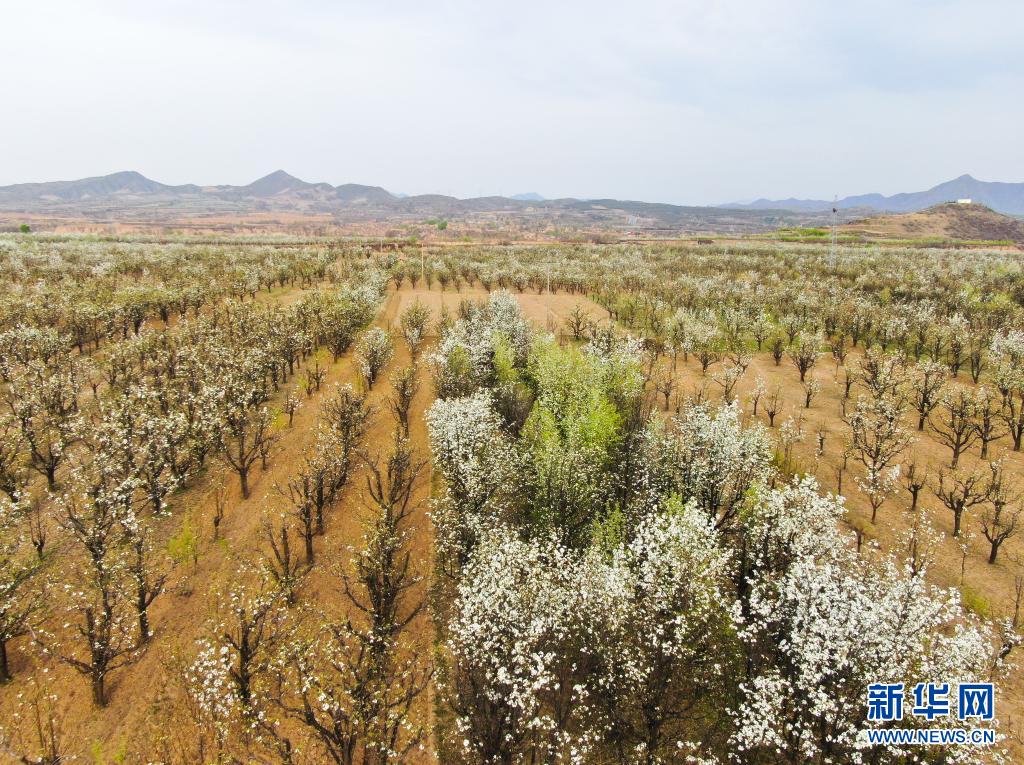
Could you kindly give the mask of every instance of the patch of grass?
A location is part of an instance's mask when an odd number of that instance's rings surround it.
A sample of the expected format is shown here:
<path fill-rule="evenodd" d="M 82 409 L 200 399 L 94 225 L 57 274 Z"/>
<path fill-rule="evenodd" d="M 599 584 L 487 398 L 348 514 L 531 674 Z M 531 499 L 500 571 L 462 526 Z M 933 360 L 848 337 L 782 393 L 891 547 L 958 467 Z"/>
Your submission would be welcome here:
<path fill-rule="evenodd" d="M 966 585 L 962 585 L 960 589 L 963 606 L 967 609 L 983 619 L 989 619 L 991 612 L 991 604 L 988 598 L 972 588 Z"/>

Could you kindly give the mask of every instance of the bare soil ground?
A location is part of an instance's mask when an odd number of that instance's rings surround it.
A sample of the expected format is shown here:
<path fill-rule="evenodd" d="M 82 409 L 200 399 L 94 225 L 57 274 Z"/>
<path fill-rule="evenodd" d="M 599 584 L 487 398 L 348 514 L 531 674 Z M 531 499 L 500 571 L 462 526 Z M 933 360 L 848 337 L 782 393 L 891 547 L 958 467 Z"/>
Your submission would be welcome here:
<path fill-rule="evenodd" d="M 162 530 L 165 539 L 179 530 L 187 518 L 200 533 L 200 550 L 196 563 L 175 566 L 164 594 L 150 608 L 155 638 L 138 662 L 112 675 L 108 708 L 93 709 L 86 680 L 61 664 L 40 661 L 37 649 L 24 637 L 11 645 L 12 670 L 20 676 L 46 665 L 49 687 L 56 690 L 69 749 L 86 761 L 104 761 L 120 751 L 138 751 L 144 742 L 174 729 L 174 715 L 180 715 L 179 664 L 194 657 L 197 640 L 210 634 L 218 592 L 230 586 L 245 561 L 258 560 L 267 550 L 261 531 L 266 518 L 277 516 L 286 506 L 274 488 L 294 474 L 304 449 L 311 448 L 319 411 L 335 383 L 361 384 L 349 352 L 334 364 L 328 355 L 319 357 L 328 374 L 320 392 L 305 400 L 291 427 L 282 426 L 279 442 L 266 471 L 257 471 L 251 480 L 252 494 L 247 501 L 240 497 L 236 476 L 216 462 L 172 498 L 172 515 Z M 815 474 L 825 490 L 836 491 L 848 430 L 842 419 L 843 381 L 831 359 L 823 357 L 808 375 L 822 385 L 810 408 L 805 408 L 798 372 L 787 358 L 777 367 L 768 353 L 758 353 L 736 390 L 751 421 L 748 395 L 761 375 L 770 390 L 778 386 L 785 404 L 773 430 L 788 418 L 800 419 L 804 438 L 793 451 L 797 469 Z M 939 584 L 967 588 L 984 597 L 992 617 L 1013 613 L 1015 577 L 1024 573 L 1024 536 L 1006 542 L 996 565 L 987 564 L 987 549 L 974 515 L 964 521 L 969 543 L 962 579 L 963 552 L 951 535 L 952 517 L 927 487 L 919 500 L 942 535 L 931 577 Z M 326 535 L 316 540 L 317 566 L 302 583 L 300 600 L 341 615 L 346 607 L 334 572 L 347 565 L 363 534 L 365 477 L 362 470 L 353 477 L 339 505 L 328 515 Z M 853 480 L 859 474 L 852 461 L 842 480 L 852 523 L 864 529 L 882 549 L 903 555 L 898 539 L 909 525 L 909 493 L 902 491 L 882 505 L 876 525 L 867 524 L 871 510 Z M 436 316 L 444 305 L 455 314 L 460 300 L 486 298 L 486 292 L 478 286 L 457 291 L 407 287 L 390 293 L 373 324 L 392 329 L 407 306 L 419 299 Z M 539 326 L 558 329 L 565 340 L 564 319 L 579 304 L 594 319 L 603 319 L 605 311 L 577 294 L 515 294 L 526 315 Z M 396 338 L 394 359 L 368 398 L 376 413 L 366 440 L 369 454 L 384 454 L 390 443 L 394 425 L 387 407 L 390 374 L 411 361 L 407 347 Z M 997 693 L 998 714 L 1011 738 L 1012 753 L 1024 753 L 1024 675 L 1018 669 Z M 432 570 L 432 530 L 427 513 L 432 481 L 428 466 L 419 483 L 412 544 L 415 567 L 426 578 Z M 420 385 L 412 417 L 411 444 L 422 459 L 430 459 L 423 414 L 434 398 L 428 370 L 421 362 Z M 719 399 L 722 389 L 712 381 L 717 365 L 703 378 L 697 361 L 678 359 L 677 395 L 693 394 L 703 386 L 710 398 Z M 906 453 L 934 473 L 948 464 L 950 452 L 926 429 Z M 1014 476 L 1024 483 L 1024 454 L 1009 452 L 1006 438 L 994 443 L 992 458 L 1006 456 Z M 227 505 L 218 540 L 212 534 L 213 496 L 219 483 L 227 486 Z M 0 690 L 0 720 L 9 726 L 18 703 L 14 684 Z M 411 629 L 420 650 L 428 653 L 434 631 L 425 615 Z M 286 288 L 260 294 L 259 300 L 287 304 L 302 297 L 303 290 Z M 976 446 L 960 460 L 965 468 L 984 468 Z M 430 697 L 423 699 L 418 713 L 429 730 L 433 707 Z M 816 456 L 818 430 L 826 435 L 823 454 Z M 847 367 L 856 369 L 858 352 L 847 358 Z M 757 418 L 767 426 L 763 406 Z M 959 383 L 970 383 L 962 372 Z M 282 389 L 277 406 L 287 393 Z"/>
<path fill-rule="evenodd" d="M 305 450 L 312 448 L 320 410 L 336 384 L 362 385 L 350 351 L 335 363 L 322 351 L 318 361 L 328 372 L 321 390 L 304 399 L 289 428 L 282 414 L 278 441 L 265 471 L 256 469 L 250 479 L 251 497 L 241 498 L 236 475 L 215 459 L 169 500 L 170 516 L 160 527 L 161 546 L 188 522 L 196 529 L 199 540 L 198 560 L 174 566 L 164 592 L 150 607 L 153 640 L 137 661 L 111 675 L 108 684 L 110 703 L 104 710 L 92 707 L 87 680 L 63 664 L 42 660 L 38 649 L 27 637 L 11 642 L 11 668 L 17 678 L 35 672 L 58 697 L 57 704 L 69 751 L 88 762 L 113 757 L 146 749 L 145 744 L 174 730 L 174 716 L 181 714 L 181 670 L 196 654 L 196 640 L 212 635 L 220 592 L 225 590 L 270 551 L 264 537 L 264 524 L 287 510 L 287 503 L 275 489 L 295 473 Z M 327 517 L 326 534 L 315 541 L 317 566 L 304 578 L 299 599 L 339 616 L 347 609 L 337 573 L 346 567 L 362 540 L 367 510 L 365 499 L 365 469 L 359 469 L 351 479 L 340 502 Z M 424 580 L 418 595 L 424 597 L 432 568 L 433 538 L 427 511 L 431 484 L 430 457 L 423 414 L 434 398 L 427 365 L 420 363 L 420 388 L 412 409 L 410 441 L 419 458 L 427 462 L 415 494 L 417 506 L 411 522 L 413 565 Z M 386 401 L 391 391 L 389 376 L 411 362 L 408 349 L 396 334 L 394 358 L 367 397 L 374 414 L 365 441 L 368 456 L 385 456 L 392 442 L 394 423 Z M 444 304 L 454 313 L 461 300 L 487 298 L 483 288 L 464 289 L 460 292 L 408 288 L 389 294 L 373 325 L 394 328 L 402 311 L 415 300 L 423 301 L 436 317 Z M 579 303 L 596 317 L 601 310 L 584 298 L 561 294 L 517 295 L 526 315 L 540 324 L 560 321 Z M 0 690 L 0 725 L 11 730 L 19 700 L 16 683 Z M 287 305 L 301 298 L 305 291 L 297 287 L 258 292 L 257 301 Z M 419 650 L 429 654 L 433 631 L 426 613 L 410 629 Z M 217 539 L 213 535 L 214 496 L 220 485 L 226 488 L 226 508 Z M 279 407 L 290 390 L 299 390 L 302 369 L 270 404 Z M 428 695 L 417 710 L 429 731 L 433 704 Z M 0 752 L 0 762 L 20 762 L 13 753 Z"/>

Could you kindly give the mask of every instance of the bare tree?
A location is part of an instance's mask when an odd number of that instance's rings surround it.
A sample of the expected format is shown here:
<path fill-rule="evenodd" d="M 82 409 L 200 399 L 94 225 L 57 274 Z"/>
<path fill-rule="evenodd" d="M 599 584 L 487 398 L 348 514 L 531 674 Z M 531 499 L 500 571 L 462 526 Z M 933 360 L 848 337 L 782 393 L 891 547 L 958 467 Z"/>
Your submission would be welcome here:
<path fill-rule="evenodd" d="M 401 428 L 404 437 L 408 438 L 410 431 L 410 412 L 413 401 L 419 389 L 419 382 L 415 365 L 410 365 L 399 370 L 392 376 L 392 385 L 393 391 L 388 399 L 388 403 L 395 417 Z"/>
<path fill-rule="evenodd" d="M 271 579 L 283 595 L 287 606 L 293 606 L 296 602 L 296 590 L 303 571 L 304 564 L 292 553 L 290 533 L 286 516 L 282 515 L 279 523 L 276 527 L 269 519 L 264 522 L 263 535 L 271 551 L 265 557 L 265 566 Z"/>
<path fill-rule="evenodd" d="M 26 689 L 19 692 L 15 718 L 21 722 L 9 737 L 0 729 L 0 748 L 11 758 L 9 762 L 25 765 L 61 765 L 76 758 L 70 752 L 72 748 L 65 727 L 66 716 L 60 708 L 60 700 L 53 686 L 41 679 L 46 677 L 45 671 L 29 677 Z"/>
<path fill-rule="evenodd" d="M 832 356 L 836 363 L 836 368 L 837 372 L 840 367 L 844 365 L 849 351 L 846 335 L 841 333 L 832 338 L 829 343 L 829 348 Z"/>
<path fill-rule="evenodd" d="M 265 461 L 270 446 L 276 441 L 277 437 L 272 428 L 272 416 L 266 407 L 239 406 L 230 408 L 225 418 L 225 424 L 220 443 L 220 453 L 225 462 L 233 468 L 239 477 L 242 497 L 246 499 L 250 496 L 249 477 L 253 465 L 259 459 Z"/>
<path fill-rule="evenodd" d="M 978 438 L 978 430 L 976 424 L 977 403 L 970 391 L 961 386 L 957 386 L 943 396 L 940 410 L 929 419 L 938 439 L 952 450 L 950 469 L 956 469 L 960 457 Z"/>
<path fill-rule="evenodd" d="M 856 376 L 847 368 L 844 367 L 843 390 L 843 400 L 845 406 L 845 401 L 850 398 L 852 387 L 856 380 Z"/>
<path fill-rule="evenodd" d="M 775 418 L 782 409 L 781 396 L 781 390 L 777 385 L 768 395 L 765 401 L 764 409 L 769 421 L 769 426 L 774 427 Z"/>
<path fill-rule="evenodd" d="M 1006 435 L 1007 431 L 1004 427 L 1004 422 L 1000 416 L 1004 407 L 1002 396 L 991 387 L 982 385 L 976 391 L 976 431 L 981 444 L 980 457 L 988 460 L 990 444 Z"/>
<path fill-rule="evenodd" d="M 787 352 L 790 359 L 796 367 L 799 373 L 801 383 L 805 382 L 806 374 L 814 366 L 821 354 L 820 349 L 822 342 L 820 335 L 801 332 L 794 342 L 791 338 L 791 346 Z"/>
<path fill-rule="evenodd" d="M 888 398 L 892 400 L 899 401 L 903 399 L 903 391 L 907 378 L 907 370 L 905 364 L 899 357 L 885 353 L 876 347 L 867 351 L 861 360 L 858 372 L 858 379 L 869 391 L 874 398 Z"/>
<path fill-rule="evenodd" d="M 713 381 L 723 389 L 723 399 L 727 402 L 732 402 L 734 395 L 734 389 L 746 370 L 746 364 L 730 364 L 712 376 Z M 666 402 L 666 409 L 670 392 L 665 394 Z"/>
<path fill-rule="evenodd" d="M 412 593 L 421 579 L 412 569 L 409 524 L 415 486 L 424 463 L 418 462 L 403 439 L 398 440 L 384 467 L 369 459 L 367 488 L 371 512 L 363 549 L 356 555 L 351 572 L 342 573 L 343 591 L 356 616 L 343 621 L 329 620 L 320 628 L 314 652 L 311 641 L 299 640 L 288 647 L 278 700 L 280 707 L 307 728 L 333 762 L 343 765 L 387 765 L 406 762 L 409 754 L 424 740 L 425 731 L 411 716 L 413 705 L 426 689 L 431 673 L 406 635 L 407 628 L 423 609 L 423 600 Z"/>
<path fill-rule="evenodd" d="M 319 359 L 315 359 L 312 367 L 306 367 L 304 374 L 304 389 L 307 397 L 311 397 L 313 393 L 320 390 L 326 376 L 326 370 L 319 366 Z"/>
<path fill-rule="evenodd" d="M 916 373 L 911 382 L 911 402 L 918 414 L 918 431 L 924 431 L 926 420 L 941 400 L 941 394 L 946 384 L 947 368 L 943 365 L 928 361 L 916 364 Z"/>
<path fill-rule="evenodd" d="M 664 400 L 664 406 L 665 412 L 669 410 L 673 392 L 676 390 L 676 381 L 670 369 L 661 369 L 653 377 L 653 385 L 656 394 L 662 396 Z"/>
<path fill-rule="evenodd" d="M 1019 505 L 1020 493 L 1011 486 L 1002 460 L 990 463 L 990 476 L 985 491 L 987 505 L 980 514 L 979 519 L 983 534 L 990 544 L 989 564 L 995 564 L 1001 545 L 1007 540 L 1017 534 L 1022 509 Z"/>
<path fill-rule="evenodd" d="M 960 536 L 963 516 L 965 512 L 985 501 L 988 493 L 984 477 L 975 471 L 969 473 L 958 471 L 948 474 L 944 471 L 940 471 L 937 484 L 933 488 L 935 495 L 952 513 L 954 522 L 953 537 Z"/>
<path fill-rule="evenodd" d="M 589 318 L 581 305 L 577 303 L 566 318 L 566 324 L 573 337 L 574 340 L 579 341 L 584 337 L 589 324 Z"/>
<path fill-rule="evenodd" d="M 903 474 L 903 481 L 905 487 L 911 495 L 912 499 L 910 509 L 912 513 L 917 510 L 919 496 L 920 492 L 927 484 L 928 477 L 927 472 L 915 461 L 910 461 L 905 467 Z"/>

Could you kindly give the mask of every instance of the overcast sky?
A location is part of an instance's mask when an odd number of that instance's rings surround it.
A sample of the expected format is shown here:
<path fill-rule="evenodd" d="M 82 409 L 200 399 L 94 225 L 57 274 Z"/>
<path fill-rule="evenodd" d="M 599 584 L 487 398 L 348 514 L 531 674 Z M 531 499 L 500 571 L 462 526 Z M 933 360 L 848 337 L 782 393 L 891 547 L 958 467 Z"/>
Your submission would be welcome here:
<path fill-rule="evenodd" d="M 165 183 L 245 183 L 280 167 L 308 181 L 368 183 L 405 193 L 442 192 L 459 196 L 536 191 L 546 196 L 610 197 L 698 204 L 762 197 L 810 197 L 918 190 L 967 172 L 983 180 L 1024 181 L 1024 4 L 1020 0 L 943 2 L 704 1 L 562 2 L 397 2 L 263 1 L 103 2 L 42 0 L 6 4 L 0 61 L 0 184 L 76 178 L 131 168 Z"/>

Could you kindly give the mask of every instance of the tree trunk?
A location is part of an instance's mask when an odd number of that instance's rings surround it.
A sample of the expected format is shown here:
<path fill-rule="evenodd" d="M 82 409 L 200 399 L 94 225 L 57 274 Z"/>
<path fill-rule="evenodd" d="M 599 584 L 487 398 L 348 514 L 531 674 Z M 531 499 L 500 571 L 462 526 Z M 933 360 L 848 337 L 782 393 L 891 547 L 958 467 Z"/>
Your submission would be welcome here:
<path fill-rule="evenodd" d="M 9 667 L 7 648 L 7 640 L 0 640 L 0 683 L 5 683 L 11 680 L 12 678 Z"/>
<path fill-rule="evenodd" d="M 105 679 L 103 675 L 94 670 L 91 679 L 92 700 L 95 706 L 100 707 L 105 707 L 107 703 L 105 691 Z"/>
<path fill-rule="evenodd" d="M 146 596 L 145 590 L 140 587 L 138 598 L 138 621 L 140 634 L 139 643 L 144 644 L 148 642 L 152 636 L 149 625 L 147 608 L 145 604 Z"/>

